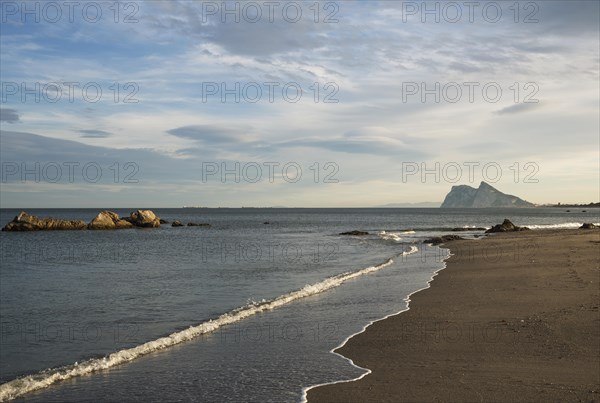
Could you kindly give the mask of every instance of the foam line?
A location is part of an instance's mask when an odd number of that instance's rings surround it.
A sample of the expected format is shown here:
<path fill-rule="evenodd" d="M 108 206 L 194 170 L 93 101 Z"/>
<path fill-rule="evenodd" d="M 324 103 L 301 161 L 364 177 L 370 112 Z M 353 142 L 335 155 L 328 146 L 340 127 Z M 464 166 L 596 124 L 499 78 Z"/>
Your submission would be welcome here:
<path fill-rule="evenodd" d="M 384 240 L 391 240 L 396 242 L 400 242 L 402 239 L 398 234 L 400 233 L 395 232 L 390 232 L 382 231 L 378 233 L 378 235 L 379 237 Z"/>
<path fill-rule="evenodd" d="M 537 224 L 529 225 L 523 225 L 533 230 L 542 229 L 577 229 L 583 225 L 583 223 L 575 222 L 567 222 L 569 223 L 553 224 L 543 224 L 535 225 Z M 600 223 L 595 223 L 593 224 L 599 227 Z"/>

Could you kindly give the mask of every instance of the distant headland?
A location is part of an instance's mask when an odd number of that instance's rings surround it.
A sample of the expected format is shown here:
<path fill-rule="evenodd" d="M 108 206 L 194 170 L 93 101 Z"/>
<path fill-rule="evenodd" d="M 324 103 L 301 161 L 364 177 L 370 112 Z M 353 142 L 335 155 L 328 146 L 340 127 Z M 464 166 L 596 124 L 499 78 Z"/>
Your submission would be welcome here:
<path fill-rule="evenodd" d="M 440 207 L 443 208 L 478 208 L 501 207 L 512 207 L 516 208 L 531 207 L 535 207 L 535 205 L 516 196 L 503 193 L 485 182 L 481 182 L 479 188 L 474 188 L 467 185 L 463 185 L 453 186 Z"/>

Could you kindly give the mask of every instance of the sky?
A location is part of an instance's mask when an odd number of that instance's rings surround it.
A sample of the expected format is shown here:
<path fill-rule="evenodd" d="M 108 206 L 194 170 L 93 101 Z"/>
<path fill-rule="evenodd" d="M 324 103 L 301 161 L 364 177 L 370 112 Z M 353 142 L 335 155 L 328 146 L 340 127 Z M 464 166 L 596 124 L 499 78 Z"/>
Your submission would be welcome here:
<path fill-rule="evenodd" d="M 0 208 L 67 207 L 170 207 L 193 206 L 224 207 L 370 207 L 398 203 L 441 202 L 454 184 L 476 186 L 482 181 L 534 203 L 587 203 L 600 201 L 600 42 L 598 1 L 417 2 L 389 1 L 243 1 L 82 1 L 18 2 L 0 1 Z"/>

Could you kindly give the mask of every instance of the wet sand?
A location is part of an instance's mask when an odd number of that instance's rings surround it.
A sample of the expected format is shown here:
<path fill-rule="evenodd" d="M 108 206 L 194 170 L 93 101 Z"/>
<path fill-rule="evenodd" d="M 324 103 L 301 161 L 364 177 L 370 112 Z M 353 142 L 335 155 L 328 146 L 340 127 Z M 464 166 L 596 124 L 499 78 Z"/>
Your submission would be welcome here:
<path fill-rule="evenodd" d="M 356 365 L 370 369 L 372 373 L 357 381 L 322 386 L 308 390 L 308 402 L 508 401 L 600 401 L 600 230 L 579 230 L 530 231 L 498 234 L 476 241 L 453 241 L 446 244 L 454 255 L 448 261 L 447 268 L 439 272 L 429 288 L 411 296 L 410 310 L 373 324 L 364 332 L 352 338 L 336 352 L 352 359 Z"/>

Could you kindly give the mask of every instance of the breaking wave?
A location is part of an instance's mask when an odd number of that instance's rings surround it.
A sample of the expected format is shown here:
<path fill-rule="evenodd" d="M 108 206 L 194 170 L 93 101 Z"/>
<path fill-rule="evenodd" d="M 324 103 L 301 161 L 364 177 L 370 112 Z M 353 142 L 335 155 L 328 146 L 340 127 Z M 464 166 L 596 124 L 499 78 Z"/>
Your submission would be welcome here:
<path fill-rule="evenodd" d="M 378 234 L 378 236 L 384 240 L 391 240 L 397 242 L 401 241 L 402 239 L 399 235 L 399 233 L 397 232 L 392 232 L 380 231 Z"/>
<path fill-rule="evenodd" d="M 549 224 L 529 225 L 524 225 L 527 227 L 533 230 L 538 229 L 576 229 L 582 226 L 583 224 L 584 223 L 572 222 L 568 222 L 570 223 L 553 224 Z M 600 227 L 600 223 L 595 223 L 593 224 Z"/>

